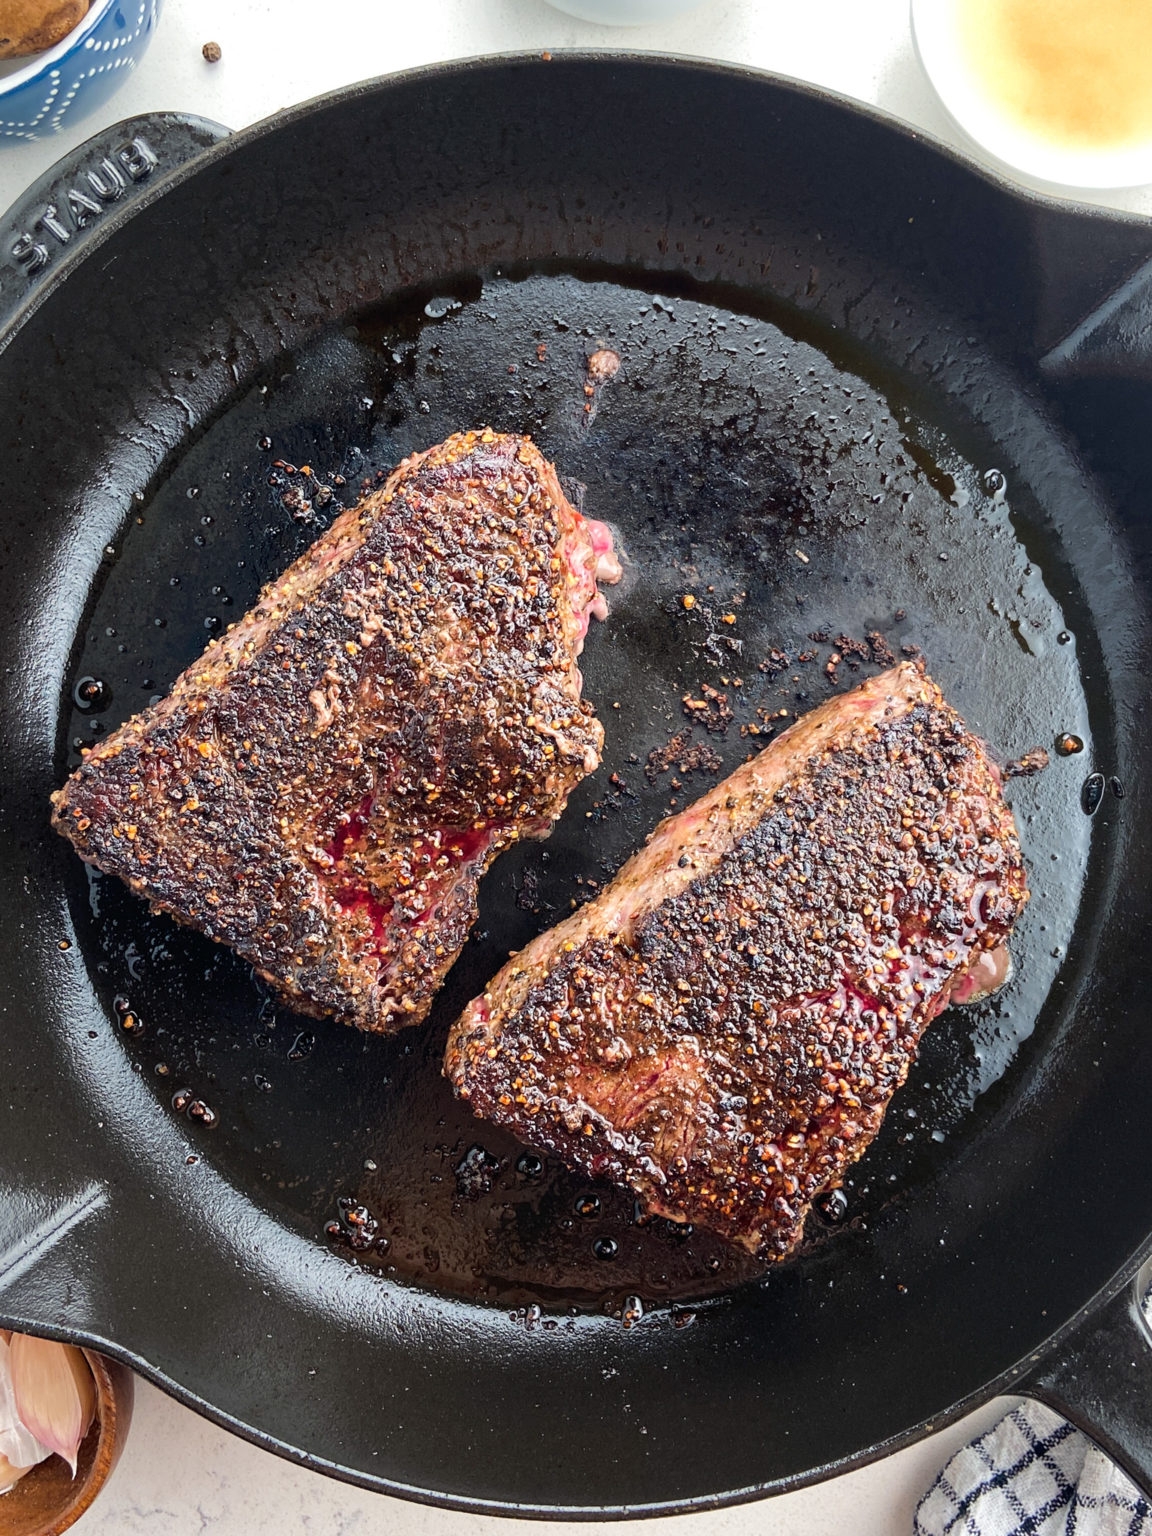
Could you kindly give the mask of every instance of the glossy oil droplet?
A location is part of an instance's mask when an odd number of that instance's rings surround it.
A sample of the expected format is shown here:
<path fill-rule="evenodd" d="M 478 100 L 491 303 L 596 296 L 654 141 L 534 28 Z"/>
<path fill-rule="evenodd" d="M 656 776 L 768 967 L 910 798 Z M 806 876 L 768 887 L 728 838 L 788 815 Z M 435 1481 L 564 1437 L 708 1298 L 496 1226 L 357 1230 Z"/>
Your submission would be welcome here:
<path fill-rule="evenodd" d="M 1100 773 L 1093 773 L 1085 780 L 1081 794 L 1081 802 L 1084 813 L 1090 816 L 1095 814 L 1099 807 L 1103 798 L 1105 783 L 1104 775 Z"/>
<path fill-rule="evenodd" d="M 577 1197 L 574 1203 L 575 1214 L 584 1219 L 592 1219 L 599 1215 L 601 1210 L 601 1202 L 599 1196 L 594 1193 L 587 1193 Z"/>
<path fill-rule="evenodd" d="M 636 1295 L 629 1295 L 624 1300 L 621 1317 L 624 1328 L 628 1329 L 640 1322 L 644 1314 L 642 1299 Z"/>
<path fill-rule="evenodd" d="M 349 1197 L 341 1197 L 337 1202 L 341 1223 L 331 1223 L 325 1228 L 329 1235 L 342 1237 L 352 1249 L 362 1251 L 376 1245 L 382 1250 L 388 1246 L 387 1239 L 381 1236 L 379 1221 L 366 1206 Z"/>
<path fill-rule="evenodd" d="M 1084 748 L 1084 741 L 1079 737 L 1070 733 L 1066 733 L 1057 738 L 1056 749 L 1061 756 L 1068 756 L 1080 753 Z"/>
<path fill-rule="evenodd" d="M 544 1169 L 543 1161 L 538 1155 L 526 1151 L 517 1161 L 516 1168 L 520 1176 L 528 1180 L 537 1180 L 542 1176 Z"/>
<path fill-rule="evenodd" d="M 848 1212 L 848 1200 L 843 1188 L 837 1188 L 829 1191 L 818 1200 L 817 1205 L 824 1219 L 832 1223 L 838 1223 L 842 1221 Z"/>
<path fill-rule="evenodd" d="M 609 1236 L 603 1236 L 596 1239 L 592 1245 L 592 1252 L 597 1259 L 608 1262 L 615 1260 L 618 1253 L 618 1243 Z"/>
<path fill-rule="evenodd" d="M 87 713 L 105 709 L 111 702 L 112 696 L 110 686 L 103 680 L 88 675 L 79 679 L 74 686 L 72 696 L 75 707 L 82 712 Z"/>

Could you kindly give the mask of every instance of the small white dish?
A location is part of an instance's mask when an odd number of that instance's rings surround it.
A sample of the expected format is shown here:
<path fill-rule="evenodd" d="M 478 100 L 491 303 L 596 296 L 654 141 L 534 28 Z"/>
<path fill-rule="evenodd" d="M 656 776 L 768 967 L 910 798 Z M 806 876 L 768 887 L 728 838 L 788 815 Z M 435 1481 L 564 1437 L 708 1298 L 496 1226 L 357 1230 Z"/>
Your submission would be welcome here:
<path fill-rule="evenodd" d="M 664 20 L 698 8 L 703 0 L 547 0 L 553 7 L 580 19 L 607 25 L 634 26 Z"/>
<path fill-rule="evenodd" d="M 1152 138 L 1119 146 L 1077 147 L 1033 131 L 998 100 L 988 75 L 981 71 L 964 28 L 964 15 L 969 0 L 911 0 L 913 37 L 921 62 L 943 105 L 959 127 L 995 159 L 1038 180 L 1067 187 L 1100 189 L 1134 187 L 1152 183 Z"/>

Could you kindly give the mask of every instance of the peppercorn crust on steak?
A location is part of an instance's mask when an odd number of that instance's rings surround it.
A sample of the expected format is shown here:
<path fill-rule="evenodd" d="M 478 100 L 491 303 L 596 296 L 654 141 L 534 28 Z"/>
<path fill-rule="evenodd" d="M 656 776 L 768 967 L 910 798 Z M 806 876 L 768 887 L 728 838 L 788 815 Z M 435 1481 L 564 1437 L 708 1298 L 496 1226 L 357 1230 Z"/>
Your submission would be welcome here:
<path fill-rule="evenodd" d="M 922 669 L 905 663 L 816 709 L 692 806 L 662 824 L 599 897 L 517 954 L 453 1027 L 447 1048 L 446 1075 L 475 1111 L 578 1170 L 633 1189 L 649 1212 L 708 1227 L 765 1258 L 781 1259 L 799 1242 L 812 1200 L 837 1185 L 877 1133 L 890 1099 L 909 1071 L 923 1029 L 948 1005 L 990 992 L 1007 975 L 1006 939 L 1028 896 L 1017 835 L 995 765 Z"/>
<path fill-rule="evenodd" d="M 262 593 L 255 607 L 178 679 L 169 695 L 94 748 L 53 800 L 53 823 L 85 860 L 123 879 L 154 906 L 241 953 L 293 1008 L 383 1032 L 421 1021 L 476 916 L 476 885 L 495 855 L 523 836 L 546 836 L 575 785 L 598 765 L 603 730 L 584 701 L 576 662 L 591 615 L 607 612 L 597 584 L 620 576 L 606 527 L 583 518 L 567 501 L 551 467 L 527 437 L 467 432 L 403 461 L 381 488 L 341 514 L 327 533 Z"/>

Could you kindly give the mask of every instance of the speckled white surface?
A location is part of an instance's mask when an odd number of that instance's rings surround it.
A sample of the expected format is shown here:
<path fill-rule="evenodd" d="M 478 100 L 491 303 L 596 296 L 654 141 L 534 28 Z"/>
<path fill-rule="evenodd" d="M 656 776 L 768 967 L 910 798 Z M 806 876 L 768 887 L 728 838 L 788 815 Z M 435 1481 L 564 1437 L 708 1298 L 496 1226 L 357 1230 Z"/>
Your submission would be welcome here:
<path fill-rule="evenodd" d="M 443 59 L 519 49 L 611 46 L 669 51 L 755 65 L 816 82 L 884 108 L 953 144 L 961 140 L 927 84 L 912 48 L 906 0 L 709 0 L 688 16 L 622 31 L 576 21 L 537 0 L 341 0 L 318 6 L 300 0 L 168 0 L 159 35 L 139 70 L 104 113 L 50 142 L 0 148 L 0 207 L 6 206 L 64 150 L 120 117 L 156 109 L 193 111 L 237 129 L 295 102 L 365 77 Z M 81 1536 L 295 1536 L 514 1536 L 523 1523 L 426 1509 L 362 1492 L 292 1466 L 221 1431 L 141 1382 L 134 1426 L 123 1460 L 93 1509 L 73 1529 Z M 645 1523 L 645 1536 L 905 1536 L 916 1501 L 955 1447 L 990 1424 L 1009 1404 L 1004 1399 L 893 1457 L 828 1483 L 739 1509 Z M 1092 195 L 1106 205 L 1152 214 L 1152 188 Z M 212 67 L 199 52 L 208 39 L 220 42 L 224 58 Z M 556 1532 L 606 1533 L 620 1526 L 563 1525 Z"/>
<path fill-rule="evenodd" d="M 527 1522 L 443 1511 L 410 1504 L 342 1485 L 277 1459 L 203 1421 L 144 1383 L 139 1383 L 135 1419 L 123 1459 L 93 1508 L 73 1528 L 78 1536 L 294 1536 L 526 1536 Z M 550 1536 L 702 1536 L 908 1536 L 916 1502 L 954 1450 L 992 1424 L 1011 1401 L 1001 1400 L 956 1426 L 886 1460 L 827 1483 L 763 1502 L 711 1513 L 621 1525 L 617 1523 L 547 1524 L 539 1528 Z"/>

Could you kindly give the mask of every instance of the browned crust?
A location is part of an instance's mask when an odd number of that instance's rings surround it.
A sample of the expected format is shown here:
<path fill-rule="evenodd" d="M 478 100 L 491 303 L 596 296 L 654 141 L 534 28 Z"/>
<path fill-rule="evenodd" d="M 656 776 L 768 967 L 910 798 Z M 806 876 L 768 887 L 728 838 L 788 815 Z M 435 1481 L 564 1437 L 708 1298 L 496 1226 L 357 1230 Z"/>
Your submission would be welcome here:
<path fill-rule="evenodd" d="M 798 1243 L 812 1199 L 837 1183 L 875 1135 L 892 1094 L 905 1077 L 922 1032 L 978 957 L 1002 944 L 1027 896 L 1018 840 L 994 764 L 925 674 L 906 663 L 814 711 L 696 804 L 663 824 L 598 899 L 515 956 L 450 1033 L 445 1072 L 476 1111 L 584 1172 L 630 1186 L 652 1212 L 705 1225 L 767 1257 L 781 1257 Z"/>
<path fill-rule="evenodd" d="M 158 909 L 239 950 L 294 1007 L 382 1031 L 421 1020 L 475 917 L 475 886 L 494 855 L 522 835 L 546 835 L 576 782 L 598 763 L 603 731 L 581 696 L 575 654 L 581 630 L 572 595 L 594 595 L 595 551 L 550 466 L 528 439 L 485 431 L 459 435 L 400 464 L 380 490 L 341 514 L 328 532 L 263 593 L 254 608 L 177 680 L 169 696 L 98 745 L 53 800 L 53 823 L 86 860 L 121 878 Z"/>

